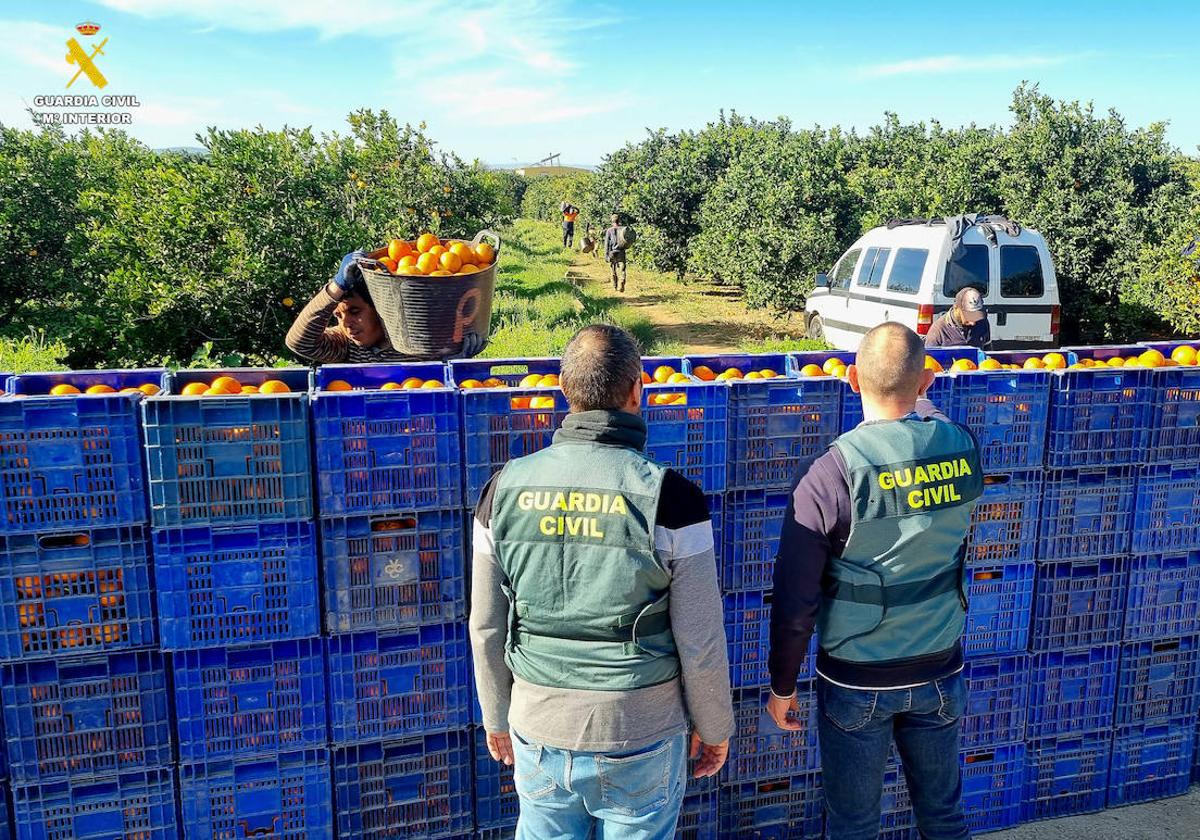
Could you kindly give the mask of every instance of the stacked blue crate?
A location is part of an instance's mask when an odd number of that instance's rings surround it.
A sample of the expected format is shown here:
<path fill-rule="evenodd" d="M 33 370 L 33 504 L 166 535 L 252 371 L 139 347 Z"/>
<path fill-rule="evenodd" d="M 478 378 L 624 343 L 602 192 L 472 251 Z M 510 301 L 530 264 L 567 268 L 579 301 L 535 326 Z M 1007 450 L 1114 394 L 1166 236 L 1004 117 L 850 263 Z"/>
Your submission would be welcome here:
<path fill-rule="evenodd" d="M 172 667 L 183 835 L 189 838 L 209 838 L 285 827 L 295 836 L 328 834 L 332 824 L 326 732 L 324 660 L 319 640 L 317 537 L 313 514 L 311 450 L 308 417 L 309 372 L 303 368 L 179 371 L 166 377 L 164 393 L 143 401 L 160 640 Z M 218 376 L 230 375 L 245 387 L 276 379 L 287 387 L 282 393 L 183 394 L 190 383 L 209 384 Z"/>
<path fill-rule="evenodd" d="M 1111 367 L 1104 363 L 1115 357 L 1137 355 L 1144 347 L 1117 347 L 1074 348 L 1065 351 L 1071 364 L 1087 359 L 1100 363 L 1091 368 L 1073 368 L 1052 371 L 1050 418 L 1045 464 L 1052 468 L 1129 465 L 1145 462 L 1150 438 L 1151 406 L 1154 397 L 1153 370 L 1140 367 Z"/>
<path fill-rule="evenodd" d="M 167 674 L 156 640 L 140 401 L 162 385 L 162 368 L 20 375 L 9 378 L 7 388 L 13 395 L 0 401 L 0 506 L 0 695 L 3 699 L 5 743 L 14 804 L 13 823 L 18 837 L 41 837 L 54 830 L 94 838 L 105 819 L 147 837 L 175 836 L 177 822 L 172 764 L 174 757 Z M 144 799 L 146 807 L 140 815 L 123 812 Z M 71 386 L 64 395 L 50 396 L 55 386 Z"/>
<path fill-rule="evenodd" d="M 372 365 L 329 365 L 317 370 L 312 408 L 324 599 L 324 637 L 336 832 L 343 837 L 393 835 L 414 836 L 468 835 L 474 827 L 471 790 L 470 669 L 465 610 L 464 512 L 460 396 L 441 363 Z M 409 379 L 438 383 L 426 388 L 397 388 Z"/>

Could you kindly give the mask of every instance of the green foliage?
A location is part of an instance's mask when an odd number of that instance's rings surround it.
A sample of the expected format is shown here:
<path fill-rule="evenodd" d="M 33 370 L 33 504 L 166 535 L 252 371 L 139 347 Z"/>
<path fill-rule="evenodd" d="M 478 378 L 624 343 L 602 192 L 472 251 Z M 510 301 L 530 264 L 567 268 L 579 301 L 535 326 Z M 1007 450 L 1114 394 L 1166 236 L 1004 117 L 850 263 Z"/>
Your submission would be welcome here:
<path fill-rule="evenodd" d="M 20 373 L 62 370 L 66 368 L 62 360 L 68 355 L 68 348 L 60 341 L 48 341 L 43 332 L 32 330 L 27 334 L 16 338 L 0 337 L 0 373 Z M 0 379 L 0 390 L 5 385 Z"/>
<path fill-rule="evenodd" d="M 593 192 L 595 176 L 589 172 L 580 172 L 567 175 L 539 176 L 527 179 L 527 187 L 524 194 L 520 214 L 527 218 L 545 221 L 562 222 L 560 205 L 565 200 L 582 210 L 576 226 L 581 232 L 585 224 L 606 226 L 607 223 L 588 210 L 588 204 Z"/>

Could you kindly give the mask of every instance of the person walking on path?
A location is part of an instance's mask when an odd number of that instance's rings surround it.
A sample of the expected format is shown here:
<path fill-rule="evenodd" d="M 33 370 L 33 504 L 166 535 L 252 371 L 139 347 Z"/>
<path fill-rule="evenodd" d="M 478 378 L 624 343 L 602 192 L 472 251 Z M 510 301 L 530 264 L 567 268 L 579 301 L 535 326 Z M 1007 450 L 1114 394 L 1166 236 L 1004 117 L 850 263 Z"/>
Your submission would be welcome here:
<path fill-rule="evenodd" d="M 611 226 L 605 230 L 604 240 L 605 258 L 611 269 L 611 278 L 614 290 L 625 292 L 627 272 L 626 253 L 624 244 L 620 238 L 619 215 L 614 213 L 611 217 Z"/>
<path fill-rule="evenodd" d="M 940 414 L 924 396 L 935 375 L 925 369 L 922 340 L 906 326 L 890 321 L 868 331 L 847 374 L 851 388 L 862 396 L 865 420 L 801 470 L 785 515 L 775 570 L 768 664 L 772 683 L 766 711 L 781 729 L 798 730 L 797 680 L 815 627 L 818 637 L 817 671 L 818 733 L 830 840 L 875 840 L 879 832 L 883 771 L 894 738 L 922 839 L 963 840 L 970 837 L 960 802 L 959 720 L 965 709 L 962 644 L 966 602 L 963 586 L 966 537 L 983 482 L 978 445 L 971 431 Z"/>
<path fill-rule="evenodd" d="M 567 203 L 563 209 L 563 247 L 568 249 L 572 247 L 576 220 L 579 214 L 579 209 Z"/>
<path fill-rule="evenodd" d="M 494 759 L 512 765 L 519 802 L 518 840 L 602 837 L 606 840 L 669 840 L 673 838 L 686 783 L 689 719 L 692 725 L 690 755 L 698 760 L 693 777 L 713 776 L 723 766 L 734 725 L 722 610 L 708 507 L 699 487 L 645 456 L 646 426 L 641 416 L 642 370 L 637 344 L 629 334 L 610 324 L 580 329 L 564 350 L 560 377 L 570 410 L 548 449 L 511 461 L 485 486 L 474 517 L 470 630 L 477 690 L 489 752 Z"/>
<path fill-rule="evenodd" d="M 971 346 L 981 350 L 989 349 L 992 341 L 989 323 L 981 294 L 976 288 L 968 286 L 959 290 L 955 297 L 953 307 L 934 321 L 925 339 L 925 347 Z"/>

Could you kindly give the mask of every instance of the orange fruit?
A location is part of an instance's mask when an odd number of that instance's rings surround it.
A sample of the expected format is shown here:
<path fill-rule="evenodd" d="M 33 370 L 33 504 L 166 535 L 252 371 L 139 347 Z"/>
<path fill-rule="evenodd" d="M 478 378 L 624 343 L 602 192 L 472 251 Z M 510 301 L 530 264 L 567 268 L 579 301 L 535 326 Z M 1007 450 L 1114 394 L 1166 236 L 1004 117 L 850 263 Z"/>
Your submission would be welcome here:
<path fill-rule="evenodd" d="M 192 382 L 184 386 L 181 392 L 182 395 L 191 396 L 201 395 L 205 394 L 208 389 L 208 386 L 201 382 Z"/>
<path fill-rule="evenodd" d="M 86 394 L 101 394 L 116 393 L 116 389 L 106 384 L 96 384 L 88 387 L 86 390 Z"/>
<path fill-rule="evenodd" d="M 1173 350 L 1171 354 L 1171 359 L 1185 366 L 1192 366 L 1197 364 L 1197 352 L 1195 348 L 1187 345 L 1181 345 Z"/>
<path fill-rule="evenodd" d="M 823 368 L 813 363 L 811 363 L 803 366 L 800 372 L 800 376 L 811 377 L 817 377 L 827 375 Z"/>
<path fill-rule="evenodd" d="M 132 386 L 120 389 L 119 393 L 124 394 L 137 394 L 141 395 L 142 393 L 139 388 L 133 387 Z"/>
<path fill-rule="evenodd" d="M 957 359 L 952 363 L 951 368 L 952 371 L 972 371 L 977 370 L 977 366 L 975 362 L 969 359 Z"/>
<path fill-rule="evenodd" d="M 691 381 L 689 376 L 681 372 L 672 373 L 668 378 L 667 382 L 672 384 L 687 383 Z"/>
<path fill-rule="evenodd" d="M 648 372 L 643 370 L 642 375 L 642 380 L 643 384 L 649 384 L 654 381 Z"/>
<path fill-rule="evenodd" d="M 422 387 L 425 381 L 417 377 L 407 377 L 401 384 L 401 388 L 406 390 L 411 389 L 417 389 Z"/>
<path fill-rule="evenodd" d="M 464 264 L 460 270 L 455 274 L 464 275 L 479 272 L 479 267 L 473 264 Z"/>
<path fill-rule="evenodd" d="M 1004 367 L 999 361 L 989 357 L 980 362 L 978 370 L 985 371 L 1000 370 Z"/>
<path fill-rule="evenodd" d="M 397 262 L 404 257 L 412 254 L 412 247 L 407 241 L 399 239 L 394 239 L 389 243 L 388 250 L 388 256 L 392 261 Z"/>
<path fill-rule="evenodd" d="M 542 377 L 540 383 L 540 387 L 556 387 L 560 385 L 559 375 L 553 374 L 547 374 Z"/>
<path fill-rule="evenodd" d="M 462 259 L 456 254 L 450 251 L 446 251 L 440 255 L 439 261 L 442 268 L 451 273 L 459 271 L 463 265 Z"/>
<path fill-rule="evenodd" d="M 161 389 L 157 384 L 151 383 L 146 383 L 138 387 L 138 388 L 142 393 L 148 396 L 153 396 L 158 394 Z"/>
<path fill-rule="evenodd" d="M 1154 368 L 1161 367 L 1165 359 L 1163 353 L 1156 349 L 1149 349 L 1140 354 L 1139 359 L 1141 365 L 1148 368 Z"/>
<path fill-rule="evenodd" d="M 490 265 L 493 261 L 495 257 L 495 249 L 488 243 L 482 241 L 479 245 L 475 246 L 474 250 L 476 257 L 476 265 L 482 268 Z"/>
<path fill-rule="evenodd" d="M 280 380 L 271 379 L 263 382 L 260 387 L 260 392 L 266 394 L 290 393 L 291 389 L 288 385 Z"/>
<path fill-rule="evenodd" d="M 392 381 L 389 381 L 380 386 L 380 390 L 401 390 L 401 384 Z"/>
<path fill-rule="evenodd" d="M 1042 358 L 1036 357 L 1030 357 L 1023 362 L 1023 369 L 1044 369 L 1046 366 Z"/>
<path fill-rule="evenodd" d="M 699 365 L 693 368 L 692 372 L 694 376 L 702 381 L 714 381 L 716 377 L 714 373 L 710 367 L 703 365 Z"/>
<path fill-rule="evenodd" d="M 398 272 L 398 266 L 397 261 L 389 257 L 382 257 L 379 261 L 390 273 L 395 274 Z"/>
<path fill-rule="evenodd" d="M 417 251 L 423 254 L 429 251 L 434 247 L 440 245 L 439 239 L 431 233 L 424 233 L 418 237 L 416 243 Z"/>
<path fill-rule="evenodd" d="M 654 380 L 659 383 L 664 383 L 668 381 L 671 375 L 676 372 L 673 367 L 666 365 L 659 365 L 654 371 L 652 375 Z"/>
<path fill-rule="evenodd" d="M 844 378 L 847 373 L 847 366 L 843 365 L 835 366 L 830 372 L 830 375 L 840 379 Z"/>
<path fill-rule="evenodd" d="M 415 267 L 420 274 L 429 274 L 438 269 L 438 260 L 437 256 L 429 252 L 425 252 L 418 257 Z"/>
<path fill-rule="evenodd" d="M 534 373 L 529 373 L 520 380 L 518 387 L 525 388 L 529 388 L 538 387 L 542 379 L 542 375 Z"/>
<path fill-rule="evenodd" d="M 214 389 L 227 391 L 231 393 L 236 393 L 241 391 L 241 383 L 233 377 L 226 375 L 221 375 L 212 381 L 210 388 Z"/>
<path fill-rule="evenodd" d="M 504 381 L 496 377 L 491 377 L 483 381 L 483 387 L 489 388 L 504 387 L 505 385 Z"/>
<path fill-rule="evenodd" d="M 828 358 L 821 367 L 824 373 L 831 373 L 833 368 L 839 366 L 845 366 L 845 363 L 839 358 L 837 356 Z"/>
<path fill-rule="evenodd" d="M 1115 356 L 1102 363 L 1109 367 L 1123 367 L 1125 363 L 1125 359 L 1119 356 Z"/>
<path fill-rule="evenodd" d="M 770 368 L 766 368 L 759 372 L 762 379 L 771 379 L 776 378 L 780 375 L 777 372 Z"/>
<path fill-rule="evenodd" d="M 1140 357 L 1134 357 L 1129 357 L 1124 360 L 1123 367 L 1143 367 Z"/>
<path fill-rule="evenodd" d="M 439 258 L 444 254 L 447 253 L 447 249 L 443 245 L 438 244 L 430 248 L 427 253 L 429 253 Z"/>
<path fill-rule="evenodd" d="M 763 378 L 761 372 L 752 370 L 744 375 L 743 380 L 762 380 Z"/>
<path fill-rule="evenodd" d="M 417 255 L 410 254 L 401 258 L 397 264 L 397 272 L 403 274 L 412 274 L 416 268 L 418 259 Z"/>
<path fill-rule="evenodd" d="M 529 397 L 515 397 L 510 400 L 510 404 L 513 409 L 521 409 L 530 408 L 531 398 Z"/>
<path fill-rule="evenodd" d="M 470 265 L 474 265 L 477 258 L 470 246 L 465 243 L 456 241 L 449 246 L 448 250 L 459 258 L 463 266 Z"/>
<path fill-rule="evenodd" d="M 429 276 L 452 276 L 453 272 L 448 271 L 443 269 L 440 269 L 429 272 Z"/>
<path fill-rule="evenodd" d="M 50 394 L 55 396 L 70 395 L 77 395 L 81 393 L 79 389 L 75 386 L 67 383 L 64 383 L 53 386 L 50 391 Z"/>
<path fill-rule="evenodd" d="M 1065 357 L 1062 353 L 1051 352 L 1042 357 L 1043 364 L 1046 369 L 1054 370 L 1065 369 L 1068 365 Z"/>
<path fill-rule="evenodd" d="M 555 406 L 555 402 L 553 396 L 538 396 L 530 399 L 529 407 L 535 409 L 553 409 Z"/>
<path fill-rule="evenodd" d="M 352 386 L 345 380 L 338 379 L 330 382 L 325 386 L 325 390 L 339 392 L 352 390 Z"/>
<path fill-rule="evenodd" d="M 424 383 L 421 387 L 422 389 L 426 389 L 445 388 L 444 384 L 440 381 L 435 379 L 431 379 L 424 382 Z"/>
<path fill-rule="evenodd" d="M 484 387 L 483 383 L 476 379 L 468 379 L 458 384 L 461 389 L 476 389 Z"/>
<path fill-rule="evenodd" d="M 927 355 L 925 359 L 925 369 L 932 370 L 936 373 L 944 372 L 944 368 L 938 360 L 932 356 Z"/>
<path fill-rule="evenodd" d="M 252 385 L 242 385 L 241 393 L 245 395 L 256 394 L 260 393 L 259 387 Z"/>
<path fill-rule="evenodd" d="M 736 367 L 730 367 L 717 376 L 717 381 L 725 381 L 744 378 L 744 374 Z"/>

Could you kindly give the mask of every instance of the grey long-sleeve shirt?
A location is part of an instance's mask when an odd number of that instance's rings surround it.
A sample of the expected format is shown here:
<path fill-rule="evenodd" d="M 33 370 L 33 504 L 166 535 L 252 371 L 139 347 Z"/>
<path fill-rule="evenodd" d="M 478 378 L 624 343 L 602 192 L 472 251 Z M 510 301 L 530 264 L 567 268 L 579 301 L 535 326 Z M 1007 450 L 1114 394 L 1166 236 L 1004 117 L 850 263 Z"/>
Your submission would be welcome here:
<path fill-rule="evenodd" d="M 470 626 L 477 692 L 487 732 L 517 731 L 527 740 L 563 749 L 594 752 L 637 750 L 678 733 L 691 721 L 705 743 L 718 744 L 731 737 L 734 727 L 722 606 L 715 564 L 713 533 L 704 495 L 696 486 L 675 471 L 666 472 L 655 528 L 657 554 L 670 574 L 670 619 L 681 663 L 681 677 L 658 686 L 622 691 L 564 689 L 538 685 L 515 678 L 504 661 L 509 605 L 499 586 L 504 577 L 495 559 L 491 529 L 494 480 L 487 485 L 477 508 L 473 526 L 473 557 Z"/>

